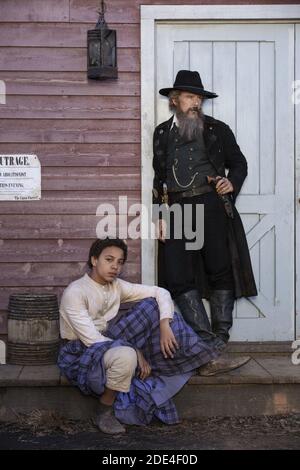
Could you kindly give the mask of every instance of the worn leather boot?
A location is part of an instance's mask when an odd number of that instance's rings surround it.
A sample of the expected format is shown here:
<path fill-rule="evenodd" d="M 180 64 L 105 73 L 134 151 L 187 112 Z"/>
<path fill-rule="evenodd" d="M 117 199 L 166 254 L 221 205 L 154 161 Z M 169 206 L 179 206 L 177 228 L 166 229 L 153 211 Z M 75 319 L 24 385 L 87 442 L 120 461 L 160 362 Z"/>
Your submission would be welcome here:
<path fill-rule="evenodd" d="M 205 340 L 210 340 L 216 337 L 212 332 L 210 323 L 206 311 L 199 293 L 196 289 L 194 289 L 182 294 L 181 294 L 174 299 L 179 308 L 182 315 L 184 319 L 199 336 Z"/>
<path fill-rule="evenodd" d="M 229 339 L 229 331 L 232 326 L 233 320 L 232 314 L 234 305 L 235 298 L 233 290 L 214 290 L 210 298 L 211 318 L 212 330 L 226 345 Z"/>
<path fill-rule="evenodd" d="M 223 373 L 225 373 L 238 368 L 246 364 L 251 358 L 250 356 L 245 356 L 237 358 L 231 358 L 233 359 L 221 357 L 215 360 L 213 360 L 198 369 L 199 375 L 204 376 L 211 376 Z"/>
<path fill-rule="evenodd" d="M 93 420 L 94 424 L 98 427 L 101 432 L 108 434 L 116 434 L 125 433 L 126 431 L 125 427 L 115 418 L 112 406 L 108 406 L 100 403 L 100 407 L 99 411 L 97 415 Z"/>

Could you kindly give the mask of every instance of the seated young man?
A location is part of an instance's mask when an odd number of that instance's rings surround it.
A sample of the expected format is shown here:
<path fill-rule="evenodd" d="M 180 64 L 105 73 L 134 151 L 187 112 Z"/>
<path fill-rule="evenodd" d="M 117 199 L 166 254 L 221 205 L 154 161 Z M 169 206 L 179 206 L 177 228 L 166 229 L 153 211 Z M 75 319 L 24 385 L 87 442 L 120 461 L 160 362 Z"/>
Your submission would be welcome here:
<path fill-rule="evenodd" d="M 70 284 L 63 293 L 60 308 L 60 325 L 61 335 L 66 344 L 61 348 L 58 360 L 58 365 L 65 376 L 84 393 L 96 395 L 99 399 L 99 412 L 94 421 L 102 432 L 112 434 L 124 432 L 125 428 L 120 422 L 132 424 L 148 424 L 154 415 L 170 425 L 179 422 L 175 407 L 171 399 L 198 368 L 215 360 L 221 354 L 214 346 L 214 337 L 209 341 L 201 338 L 185 323 L 181 315 L 175 312 L 172 300 L 168 291 L 159 287 L 130 283 L 118 278 L 127 257 L 127 245 L 122 239 L 96 239 L 90 249 L 88 261 L 90 272 Z M 118 315 L 120 303 L 140 301 L 127 312 L 122 315 Z M 243 362 L 239 360 L 224 364 L 222 371 L 240 366 Z"/>

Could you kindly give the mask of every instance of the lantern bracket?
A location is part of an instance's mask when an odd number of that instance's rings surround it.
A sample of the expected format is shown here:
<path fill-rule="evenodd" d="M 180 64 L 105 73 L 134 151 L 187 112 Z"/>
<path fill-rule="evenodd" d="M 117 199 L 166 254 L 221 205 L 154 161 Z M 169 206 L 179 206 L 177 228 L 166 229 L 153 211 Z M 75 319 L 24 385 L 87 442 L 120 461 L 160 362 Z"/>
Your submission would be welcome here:
<path fill-rule="evenodd" d="M 104 1 L 105 0 L 101 0 L 101 10 L 97 10 L 97 12 L 99 15 L 99 17 L 95 28 L 98 29 L 105 29 L 107 28 L 107 24 L 105 20 L 106 5 Z"/>

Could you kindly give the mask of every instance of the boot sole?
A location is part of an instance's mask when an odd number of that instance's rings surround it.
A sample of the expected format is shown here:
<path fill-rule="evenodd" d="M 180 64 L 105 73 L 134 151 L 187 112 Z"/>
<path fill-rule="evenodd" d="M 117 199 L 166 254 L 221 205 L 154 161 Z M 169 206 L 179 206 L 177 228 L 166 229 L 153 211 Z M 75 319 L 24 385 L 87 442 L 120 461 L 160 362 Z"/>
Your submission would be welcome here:
<path fill-rule="evenodd" d="M 219 369 L 218 371 L 209 373 L 210 372 L 206 373 L 202 374 L 203 373 L 199 373 L 200 376 L 204 376 L 204 377 L 208 376 L 212 376 L 217 375 L 224 373 L 229 372 L 243 366 L 244 365 L 248 363 L 251 359 L 251 357 L 248 358 L 248 359 L 237 365 L 229 368 Z"/>

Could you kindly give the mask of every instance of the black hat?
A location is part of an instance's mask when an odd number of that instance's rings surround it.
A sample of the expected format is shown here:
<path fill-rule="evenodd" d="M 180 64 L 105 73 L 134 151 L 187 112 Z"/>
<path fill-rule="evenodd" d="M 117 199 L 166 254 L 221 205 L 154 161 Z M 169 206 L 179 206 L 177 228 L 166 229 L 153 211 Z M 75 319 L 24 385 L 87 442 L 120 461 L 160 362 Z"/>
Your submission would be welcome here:
<path fill-rule="evenodd" d="M 189 92 L 201 95 L 207 98 L 216 98 L 218 95 L 212 92 L 205 90 L 202 83 L 199 73 L 196 71 L 180 70 L 177 74 L 173 87 L 174 88 L 164 88 L 158 91 L 160 94 L 167 97 L 172 90 L 177 90 Z"/>

